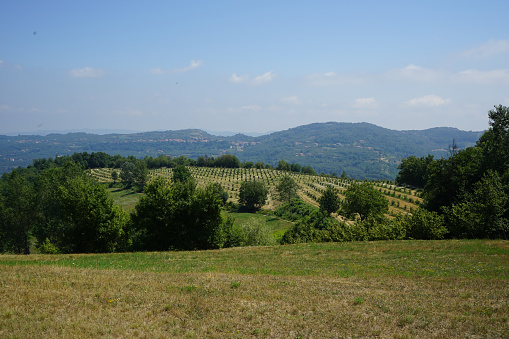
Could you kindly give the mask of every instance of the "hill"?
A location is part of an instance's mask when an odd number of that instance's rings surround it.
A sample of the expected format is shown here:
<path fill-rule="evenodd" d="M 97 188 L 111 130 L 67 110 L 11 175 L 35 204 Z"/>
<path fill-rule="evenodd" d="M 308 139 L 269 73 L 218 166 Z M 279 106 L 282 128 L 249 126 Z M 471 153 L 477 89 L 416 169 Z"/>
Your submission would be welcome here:
<path fill-rule="evenodd" d="M 454 138 L 459 149 L 474 145 L 482 132 L 471 132 L 445 127 L 411 131 L 396 131 L 365 123 L 344 123 L 330 122 L 311 124 L 256 137 L 239 134 L 225 137 L 213 135 L 201 130 L 193 129 L 173 131 L 102 135 L 83 133 L 51 134 L 44 136 L 0 136 L 0 173 L 7 172 L 19 166 L 26 166 L 32 163 L 33 159 L 53 157 L 63 155 L 71 155 L 76 152 L 103 152 L 114 155 L 119 154 L 125 156 L 133 155 L 137 157 L 167 155 L 175 157 L 182 156 L 193 158 L 206 155 L 215 157 L 227 153 L 234 154 L 242 161 L 264 162 L 275 166 L 279 160 L 312 167 L 318 172 L 341 174 L 344 170 L 350 177 L 362 179 L 393 179 L 397 173 L 397 166 L 402 159 L 411 155 L 420 156 L 432 154 L 438 157 L 447 156 L 449 146 Z"/>

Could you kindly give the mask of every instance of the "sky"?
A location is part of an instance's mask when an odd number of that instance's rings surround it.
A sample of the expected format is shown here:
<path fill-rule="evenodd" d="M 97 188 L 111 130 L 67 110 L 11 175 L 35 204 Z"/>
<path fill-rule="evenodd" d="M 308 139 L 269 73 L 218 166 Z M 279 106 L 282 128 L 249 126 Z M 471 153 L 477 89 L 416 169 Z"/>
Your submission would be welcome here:
<path fill-rule="evenodd" d="M 0 134 L 49 130 L 112 129 L 139 131 L 172 130 L 195 128 L 210 131 L 254 132 L 265 133 L 317 122 L 366 122 L 396 130 L 424 129 L 444 126 L 477 131 L 489 128 L 488 112 L 495 105 L 509 106 L 509 0 L 420 1 L 285 1 L 191 1 L 29 1 L 0 0 Z"/>

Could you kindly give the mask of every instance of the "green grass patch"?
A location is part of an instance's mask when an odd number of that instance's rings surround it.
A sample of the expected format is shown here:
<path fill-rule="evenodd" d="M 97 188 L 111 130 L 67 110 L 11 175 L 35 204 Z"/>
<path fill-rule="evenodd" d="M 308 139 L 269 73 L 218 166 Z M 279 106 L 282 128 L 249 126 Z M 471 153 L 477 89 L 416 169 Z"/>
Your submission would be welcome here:
<path fill-rule="evenodd" d="M 396 241 L 333 243 L 320 243 L 263 247 L 234 248 L 218 250 L 186 252 L 148 252 L 101 254 L 43 255 L 22 256 L 18 255 L 0 255 L 0 265 L 51 265 L 81 268 L 107 269 L 179 273 L 203 273 L 207 272 L 245 274 L 289 275 L 294 276 L 365 277 L 395 276 L 412 277 L 447 277 L 489 279 L 509 279 L 509 249 L 505 241 L 464 240 L 458 241 Z"/>
<path fill-rule="evenodd" d="M 108 193 L 109 191 L 110 196 L 113 200 L 114 204 L 120 206 L 128 212 L 132 211 L 137 203 L 141 194 L 131 191 L 133 190 L 128 190 L 121 188 L 116 187 L 107 188 Z"/>
<path fill-rule="evenodd" d="M 228 213 L 235 218 L 234 224 L 243 224 L 247 223 L 251 220 L 255 220 L 268 226 L 272 231 L 275 238 L 279 241 L 282 237 L 285 231 L 289 229 L 293 224 L 292 222 L 286 220 L 280 219 L 274 216 L 257 213 L 243 213 L 232 212 Z"/>

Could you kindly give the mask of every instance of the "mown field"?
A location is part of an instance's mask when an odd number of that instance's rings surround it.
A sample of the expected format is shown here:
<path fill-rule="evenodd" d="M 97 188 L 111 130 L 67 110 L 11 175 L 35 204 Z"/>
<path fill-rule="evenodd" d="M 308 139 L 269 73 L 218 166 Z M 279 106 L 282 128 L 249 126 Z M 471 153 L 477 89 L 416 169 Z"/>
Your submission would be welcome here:
<path fill-rule="evenodd" d="M 308 244 L 267 247 L 234 248 L 207 251 L 61 255 L 0 255 L 0 338 L 40 337 L 130 337 L 243 338 L 247 337 L 302 338 L 371 337 L 392 338 L 431 337 L 480 338 L 509 337 L 509 243 L 505 241 L 398 241 Z"/>

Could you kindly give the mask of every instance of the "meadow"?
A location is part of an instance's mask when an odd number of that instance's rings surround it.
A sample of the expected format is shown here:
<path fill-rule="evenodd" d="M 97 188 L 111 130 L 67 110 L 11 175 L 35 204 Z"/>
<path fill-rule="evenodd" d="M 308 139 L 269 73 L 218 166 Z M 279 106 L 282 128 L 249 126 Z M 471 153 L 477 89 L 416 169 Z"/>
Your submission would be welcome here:
<path fill-rule="evenodd" d="M 493 337 L 507 338 L 509 334 L 509 247 L 508 241 L 462 240 L 440 241 L 393 241 L 307 244 L 265 247 L 251 247 L 204 251 L 53 255 L 0 255 L 0 338 L 36 337 L 131 337 L 240 338 L 251 337 L 296 338 L 378 337 L 385 338 L 438 337 Z"/>

